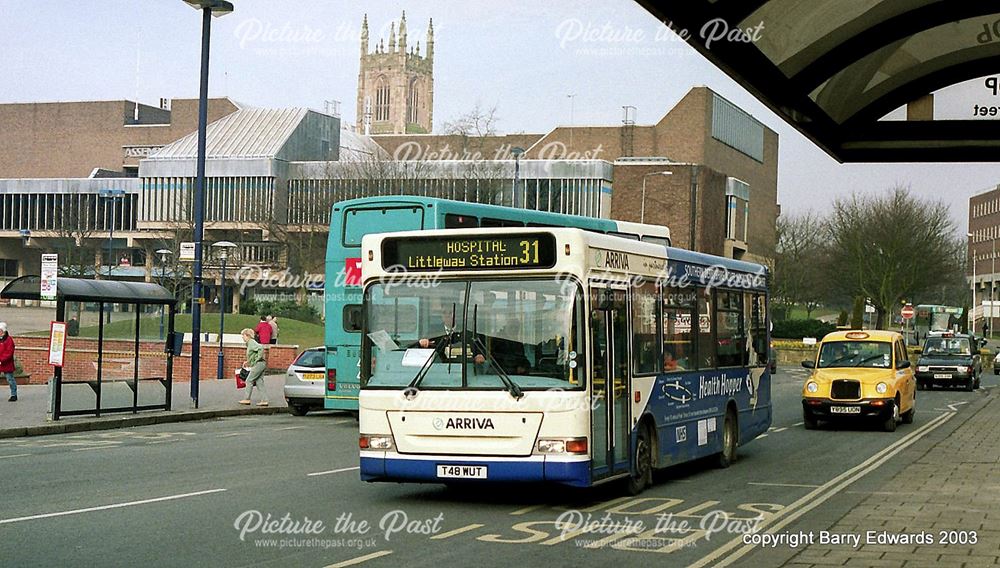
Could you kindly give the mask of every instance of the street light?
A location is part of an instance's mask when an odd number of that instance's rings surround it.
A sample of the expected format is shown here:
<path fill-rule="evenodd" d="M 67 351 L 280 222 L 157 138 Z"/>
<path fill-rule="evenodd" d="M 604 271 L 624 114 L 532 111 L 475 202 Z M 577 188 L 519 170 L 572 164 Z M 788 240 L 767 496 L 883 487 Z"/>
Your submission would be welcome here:
<path fill-rule="evenodd" d="M 226 276 L 226 268 L 229 250 L 236 247 L 234 243 L 227 241 L 221 241 L 213 244 L 212 247 L 218 249 L 222 263 L 221 276 L 221 297 L 219 304 L 220 323 L 218 357 L 217 366 L 217 380 L 223 380 L 223 364 L 224 360 L 223 349 L 224 344 L 223 340 L 224 332 L 224 316 L 226 308 L 226 284 L 225 280 Z"/>
<path fill-rule="evenodd" d="M 161 268 L 159 281 L 161 286 L 163 286 L 165 277 L 165 269 L 168 255 L 172 254 L 172 251 L 167 249 L 160 249 L 155 251 L 155 254 L 160 254 Z M 164 340 L 164 305 L 161 303 L 159 329 L 159 336 L 160 340 Z"/>
<path fill-rule="evenodd" d="M 646 178 L 656 175 L 662 175 L 667 176 L 672 175 L 673 171 L 661 171 L 659 172 L 654 172 L 648 173 L 643 175 L 642 182 L 642 195 L 641 202 L 640 223 L 644 223 L 644 210 L 646 191 Z"/>
<path fill-rule="evenodd" d="M 108 248 L 107 263 L 108 261 L 108 280 L 112 280 L 112 268 L 115 257 L 113 249 L 113 232 L 115 223 L 116 211 L 115 206 L 118 200 L 126 195 L 125 191 L 121 189 L 101 189 L 98 196 L 102 199 L 110 199 L 112 204 L 109 229 Z M 113 304 L 111 305 L 107 313 L 107 323 L 111 323 L 111 315 Z"/>
<path fill-rule="evenodd" d="M 512 207 L 518 207 L 519 187 L 519 158 L 525 151 L 523 148 L 515 147 L 510 150 L 515 160 L 515 168 L 513 184 L 512 203 Z"/>
<path fill-rule="evenodd" d="M 224 0 L 182 0 L 185 4 L 202 11 L 202 35 L 200 77 L 199 110 L 197 141 L 197 170 L 195 183 L 194 208 L 194 231 L 195 255 L 193 271 L 192 316 L 191 396 L 193 407 L 198 409 L 200 369 L 200 336 L 202 289 L 202 242 L 204 230 L 204 194 L 208 81 L 211 16 L 220 17 L 232 12 L 234 8 L 232 3 Z"/>

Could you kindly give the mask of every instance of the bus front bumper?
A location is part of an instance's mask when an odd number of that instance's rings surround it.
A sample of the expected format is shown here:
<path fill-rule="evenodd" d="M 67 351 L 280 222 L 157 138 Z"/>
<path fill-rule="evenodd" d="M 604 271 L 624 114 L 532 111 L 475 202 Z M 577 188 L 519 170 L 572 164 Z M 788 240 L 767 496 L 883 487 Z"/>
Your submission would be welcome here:
<path fill-rule="evenodd" d="M 421 455 L 405 455 L 394 452 L 372 451 L 362 451 L 360 458 L 360 473 L 362 481 L 375 482 L 455 483 L 464 482 L 516 482 L 521 483 L 540 482 L 555 483 L 576 487 L 589 487 L 591 483 L 591 464 L 589 456 L 571 456 L 533 455 L 529 457 L 510 458 L 500 457 L 468 457 Z M 457 466 L 466 470 L 485 466 L 485 478 L 472 478 L 439 476 L 439 466 Z"/>

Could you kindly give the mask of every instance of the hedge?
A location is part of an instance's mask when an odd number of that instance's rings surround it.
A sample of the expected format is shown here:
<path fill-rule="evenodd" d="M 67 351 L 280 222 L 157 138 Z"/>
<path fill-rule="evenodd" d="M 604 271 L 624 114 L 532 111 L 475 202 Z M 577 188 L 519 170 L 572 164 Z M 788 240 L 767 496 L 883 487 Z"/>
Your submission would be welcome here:
<path fill-rule="evenodd" d="M 827 323 L 814 319 L 794 319 L 774 322 L 774 327 L 771 334 L 772 338 L 791 339 L 801 339 L 805 337 L 813 337 L 819 340 L 827 334 L 837 330 L 834 324 Z"/>

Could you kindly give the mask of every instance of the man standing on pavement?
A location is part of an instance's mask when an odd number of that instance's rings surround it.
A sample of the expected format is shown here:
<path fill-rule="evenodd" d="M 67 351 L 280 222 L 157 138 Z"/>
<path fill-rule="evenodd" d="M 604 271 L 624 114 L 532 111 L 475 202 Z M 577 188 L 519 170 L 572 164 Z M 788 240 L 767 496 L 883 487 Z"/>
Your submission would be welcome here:
<path fill-rule="evenodd" d="M 3 373 L 6 377 L 10 387 L 10 394 L 9 402 L 17 401 L 17 387 L 14 375 L 15 368 L 14 361 L 14 353 L 15 349 L 14 342 L 7 331 L 7 324 L 4 322 L 0 322 L 0 373 Z"/>
<path fill-rule="evenodd" d="M 276 317 L 272 315 L 267 315 L 267 321 L 272 328 L 272 332 L 270 344 L 276 344 L 278 336 L 279 330 L 277 322 Z"/>
<path fill-rule="evenodd" d="M 266 316 L 261 315 L 260 320 L 255 329 L 256 339 L 261 345 L 267 345 L 271 343 L 271 339 L 273 332 L 273 328 L 266 320 Z"/>

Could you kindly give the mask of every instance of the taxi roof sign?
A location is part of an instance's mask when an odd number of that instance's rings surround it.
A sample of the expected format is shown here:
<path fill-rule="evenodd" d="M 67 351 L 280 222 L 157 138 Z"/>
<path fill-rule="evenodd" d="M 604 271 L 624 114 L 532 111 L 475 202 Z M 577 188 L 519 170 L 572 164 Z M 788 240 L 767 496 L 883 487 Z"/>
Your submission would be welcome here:
<path fill-rule="evenodd" d="M 869 333 L 862 331 L 853 331 L 846 334 L 846 339 L 865 339 L 869 338 Z"/>

